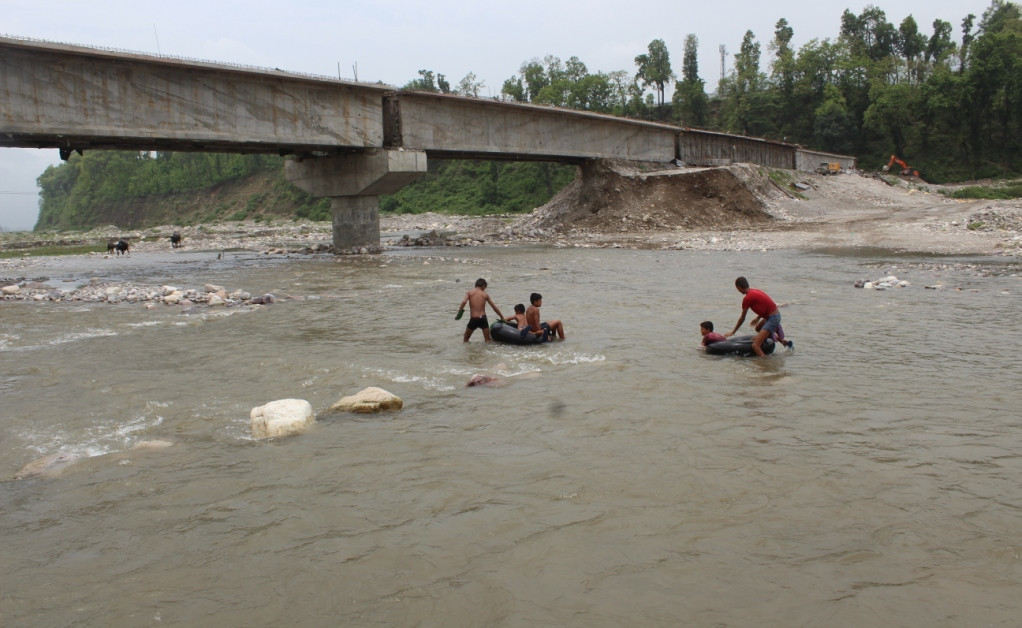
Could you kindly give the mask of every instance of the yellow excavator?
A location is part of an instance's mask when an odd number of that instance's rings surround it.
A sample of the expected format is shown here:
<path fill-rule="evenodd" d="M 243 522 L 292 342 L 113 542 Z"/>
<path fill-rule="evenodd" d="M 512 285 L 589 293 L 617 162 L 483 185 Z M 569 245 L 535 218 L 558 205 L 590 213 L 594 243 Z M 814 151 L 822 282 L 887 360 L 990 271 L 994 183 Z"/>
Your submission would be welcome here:
<path fill-rule="evenodd" d="M 911 167 L 903 160 L 892 154 L 889 161 L 883 168 L 883 172 L 887 173 L 896 164 L 901 167 L 900 174 L 904 176 L 912 176 L 919 177 L 920 175 L 919 171 Z"/>

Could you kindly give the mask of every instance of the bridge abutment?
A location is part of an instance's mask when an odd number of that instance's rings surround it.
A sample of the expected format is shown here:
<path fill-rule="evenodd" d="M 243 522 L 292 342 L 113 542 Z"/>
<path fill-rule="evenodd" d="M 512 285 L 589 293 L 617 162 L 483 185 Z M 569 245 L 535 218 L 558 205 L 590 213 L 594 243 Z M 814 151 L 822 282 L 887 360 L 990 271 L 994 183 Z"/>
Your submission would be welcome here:
<path fill-rule="evenodd" d="M 286 177 L 299 188 L 314 196 L 330 198 L 333 215 L 333 246 L 338 253 L 360 252 L 363 248 L 375 253 L 380 247 L 378 196 L 394 193 L 426 172 L 426 155 L 424 151 L 400 149 L 375 149 L 367 151 L 326 157 L 313 157 L 290 161 L 285 164 Z"/>

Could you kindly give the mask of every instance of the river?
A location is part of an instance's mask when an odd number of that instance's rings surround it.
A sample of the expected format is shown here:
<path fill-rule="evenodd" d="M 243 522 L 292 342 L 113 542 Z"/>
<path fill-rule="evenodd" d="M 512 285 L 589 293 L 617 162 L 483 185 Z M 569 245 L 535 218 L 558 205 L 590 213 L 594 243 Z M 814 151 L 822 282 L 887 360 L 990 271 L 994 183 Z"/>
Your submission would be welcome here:
<path fill-rule="evenodd" d="M 50 476 L 0 482 L 0 626 L 96 625 L 352 626 L 621 626 L 1017 625 L 1022 612 L 1022 384 L 1021 265 L 1001 258 L 941 258 L 865 250 L 721 252 L 479 247 L 402 251 L 366 258 L 275 258 L 244 253 L 186 252 L 114 258 L 48 258 L 27 272 L 64 286 L 92 278 L 200 288 L 206 283 L 278 296 L 276 304 L 248 309 L 0 301 L 0 476 L 8 478 L 33 459 L 58 453 L 79 459 Z M 565 322 L 567 341 L 533 348 L 460 341 L 465 322 L 453 320 L 457 305 L 478 276 L 489 280 L 489 292 L 506 315 L 533 291 L 544 294 L 542 314 Z M 759 359 L 708 356 L 699 349 L 699 322 L 709 318 L 724 332 L 737 321 L 741 296 L 732 284 L 739 274 L 778 300 L 794 350 Z M 250 408 L 281 398 L 306 398 L 320 414 L 339 398 L 370 386 L 382 387 L 405 400 L 402 411 L 377 415 L 322 415 L 306 434 L 264 441 L 249 438 Z M 894 274 L 912 285 L 884 291 L 855 289 L 854 281 Z M 500 374 L 507 386 L 465 388 L 477 373 Z M 163 449 L 132 449 L 152 439 L 174 443 Z"/>

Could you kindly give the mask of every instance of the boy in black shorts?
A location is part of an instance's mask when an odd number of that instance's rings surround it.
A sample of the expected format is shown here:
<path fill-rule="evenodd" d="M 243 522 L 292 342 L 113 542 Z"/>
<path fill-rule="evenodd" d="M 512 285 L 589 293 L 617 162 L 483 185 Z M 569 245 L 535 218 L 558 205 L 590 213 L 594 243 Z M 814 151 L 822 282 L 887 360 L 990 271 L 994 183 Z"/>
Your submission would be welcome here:
<path fill-rule="evenodd" d="M 485 307 L 487 303 L 496 312 L 499 318 L 503 320 L 503 315 L 486 292 L 487 284 L 486 279 L 480 278 L 475 282 L 475 288 L 467 292 L 459 308 L 459 315 L 455 318 L 460 318 L 467 302 L 470 316 L 463 338 L 464 342 L 468 342 L 475 329 L 482 329 L 485 341 L 491 341 Z"/>

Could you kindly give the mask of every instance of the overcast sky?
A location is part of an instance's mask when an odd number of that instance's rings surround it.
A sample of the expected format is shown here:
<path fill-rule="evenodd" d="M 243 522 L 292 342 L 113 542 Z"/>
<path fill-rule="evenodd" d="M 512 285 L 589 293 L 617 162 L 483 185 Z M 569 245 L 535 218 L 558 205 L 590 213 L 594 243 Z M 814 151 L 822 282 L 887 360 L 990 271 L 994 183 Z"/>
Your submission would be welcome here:
<path fill-rule="evenodd" d="M 421 68 L 444 74 L 454 87 L 471 71 L 484 84 L 483 95 L 498 95 L 504 80 L 516 74 L 523 62 L 551 54 L 565 60 L 576 55 L 592 72 L 636 71 L 634 60 L 655 39 L 665 40 L 675 72 L 680 74 L 685 35 L 693 32 L 699 39 L 699 71 L 711 92 L 720 76 L 719 47 L 722 43 L 730 54 L 738 49 L 746 30 L 752 30 L 762 48 L 763 70 L 768 72 L 768 48 L 777 20 L 784 17 L 793 29 L 796 48 L 812 39 L 836 39 L 845 8 L 859 15 L 869 3 L 881 7 L 895 27 L 910 13 L 928 37 L 934 18 L 952 23 L 955 41 L 960 39 L 960 23 L 969 12 L 981 17 L 990 0 L 900 0 L 894 2 L 754 0 L 708 2 L 674 1 L 637 3 L 618 0 L 518 0 L 500 3 L 483 0 L 231 0 L 0 0 L 0 34 L 77 44 L 272 68 L 353 79 L 368 82 L 381 81 L 398 87 L 417 77 Z M 48 165 L 60 163 L 56 150 L 0 149 L 0 229 L 31 230 L 38 216 L 38 190 L 34 181 Z"/>

